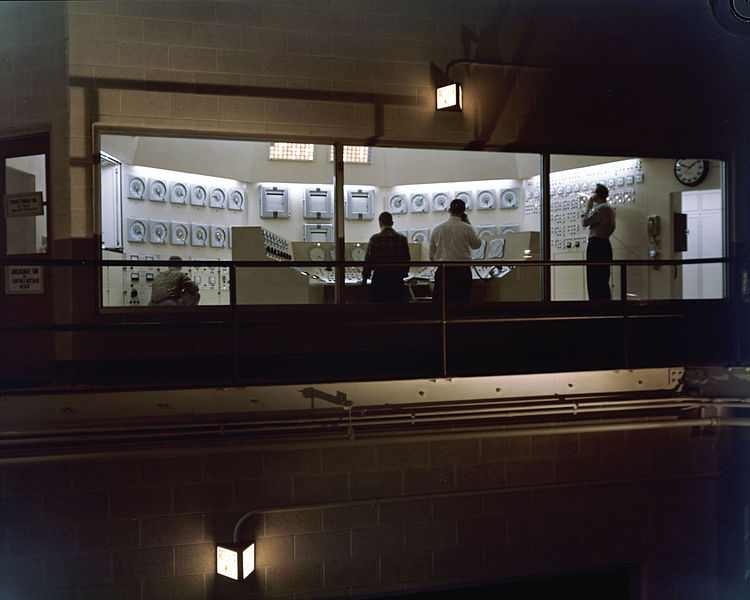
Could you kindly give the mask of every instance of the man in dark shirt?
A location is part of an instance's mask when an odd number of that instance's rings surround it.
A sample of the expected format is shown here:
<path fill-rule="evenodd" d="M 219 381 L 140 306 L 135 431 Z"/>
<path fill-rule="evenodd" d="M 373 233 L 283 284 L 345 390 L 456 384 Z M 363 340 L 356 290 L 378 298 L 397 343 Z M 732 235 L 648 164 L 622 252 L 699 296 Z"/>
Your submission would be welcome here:
<path fill-rule="evenodd" d="M 367 263 L 397 262 L 407 263 L 411 260 L 407 238 L 393 230 L 393 216 L 387 211 L 381 213 L 378 219 L 381 231 L 370 238 L 367 248 L 363 270 L 363 285 L 367 285 L 367 281 L 372 273 L 371 298 L 372 302 L 401 302 L 406 300 L 406 291 L 403 280 L 408 274 L 408 265 L 393 267 L 373 266 Z"/>

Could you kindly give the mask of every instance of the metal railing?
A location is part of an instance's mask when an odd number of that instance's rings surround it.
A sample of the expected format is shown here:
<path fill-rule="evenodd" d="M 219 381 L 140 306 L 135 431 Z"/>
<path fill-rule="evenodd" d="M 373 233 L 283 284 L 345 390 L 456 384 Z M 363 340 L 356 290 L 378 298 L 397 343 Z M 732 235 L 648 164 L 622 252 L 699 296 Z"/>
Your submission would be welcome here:
<path fill-rule="evenodd" d="M 90 299 L 95 310 L 83 318 L 73 316 L 61 322 L 59 316 L 48 322 L 31 322 L 11 315 L 0 326 L 0 334 L 32 332 L 96 332 L 115 331 L 124 326 L 133 329 L 163 331 L 188 327 L 192 329 L 229 329 L 231 333 L 232 384 L 237 385 L 244 383 L 239 371 L 241 327 L 257 321 L 259 312 L 280 309 L 282 305 L 250 305 L 237 302 L 237 270 L 245 268 L 263 269 L 294 268 L 304 271 L 328 266 L 336 272 L 333 285 L 346 287 L 351 285 L 342 282 L 344 270 L 351 267 L 363 267 L 363 262 L 345 261 L 227 261 L 205 260 L 186 261 L 152 260 L 132 260 L 7 258 L 0 261 L 3 266 L 32 265 L 53 269 L 92 269 L 92 281 L 97 281 L 102 268 L 110 267 L 165 267 L 178 264 L 183 267 L 215 267 L 229 270 L 229 304 L 201 306 L 179 311 L 125 306 L 102 309 L 100 286 L 91 285 L 95 297 Z M 602 311 L 606 309 L 606 319 L 625 319 L 649 316 L 648 305 L 657 303 L 639 298 L 640 313 L 631 313 L 628 295 L 628 270 L 645 267 L 654 268 L 712 264 L 728 265 L 730 260 L 725 258 L 682 260 L 619 260 L 597 263 L 619 269 L 620 296 L 610 302 L 571 302 L 551 300 L 541 281 L 550 281 L 549 272 L 554 269 L 586 266 L 592 264 L 584 260 L 562 261 L 541 260 L 448 262 L 443 263 L 424 261 L 408 263 L 412 268 L 433 267 L 439 270 L 454 266 L 487 267 L 493 266 L 500 269 L 538 268 L 540 276 L 539 298 L 510 303 L 501 310 L 493 311 L 494 303 L 463 303 L 458 310 L 445 300 L 445 286 L 441 287 L 442 295 L 424 308 L 413 307 L 405 318 L 391 307 L 357 315 L 356 304 L 346 303 L 346 294 L 334 294 L 335 301 L 328 305 L 326 318 L 335 321 L 340 312 L 335 306 L 346 307 L 347 323 L 361 324 L 365 323 L 436 326 L 440 328 L 442 362 L 439 375 L 447 377 L 450 373 L 449 357 L 450 345 L 448 331 L 451 326 L 492 324 L 521 321 L 531 323 L 540 321 L 602 318 Z M 397 267 L 407 263 L 368 263 L 376 270 L 378 266 Z M 320 319 L 315 310 L 309 313 L 309 320 Z M 303 307 L 309 309 L 325 305 L 308 304 Z M 53 285 L 51 291 L 45 287 L 45 293 L 55 294 Z M 660 316 L 664 311 L 653 311 Z"/>

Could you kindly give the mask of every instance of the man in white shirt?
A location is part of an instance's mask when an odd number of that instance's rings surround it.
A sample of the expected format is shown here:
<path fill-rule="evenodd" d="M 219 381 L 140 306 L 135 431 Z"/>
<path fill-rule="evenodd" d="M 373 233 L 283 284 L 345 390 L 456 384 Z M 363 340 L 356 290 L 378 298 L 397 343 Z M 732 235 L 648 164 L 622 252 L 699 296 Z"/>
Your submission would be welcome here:
<path fill-rule="evenodd" d="M 469 221 L 465 211 L 465 203 L 459 199 L 454 199 L 450 206 L 448 219 L 434 228 L 430 236 L 429 261 L 459 261 L 466 262 L 471 261 L 471 250 L 481 247 L 481 241 Z M 449 302 L 466 302 L 470 301 L 472 282 L 470 266 L 451 266 L 444 267 L 445 275 L 445 299 Z M 442 291 L 442 275 L 443 269 L 439 268 L 436 274 L 433 296 L 433 301 L 437 302 L 441 301 Z"/>
<path fill-rule="evenodd" d="M 601 184 L 597 184 L 594 195 L 589 198 L 582 220 L 582 225 L 589 228 L 589 235 L 586 254 L 586 260 L 594 264 L 587 265 L 587 287 L 590 300 L 611 300 L 611 294 L 609 285 L 610 273 L 610 264 L 595 264 L 599 262 L 609 262 L 613 260 L 612 248 L 609 239 L 615 229 L 615 211 L 607 202 L 609 192 L 607 187 Z"/>

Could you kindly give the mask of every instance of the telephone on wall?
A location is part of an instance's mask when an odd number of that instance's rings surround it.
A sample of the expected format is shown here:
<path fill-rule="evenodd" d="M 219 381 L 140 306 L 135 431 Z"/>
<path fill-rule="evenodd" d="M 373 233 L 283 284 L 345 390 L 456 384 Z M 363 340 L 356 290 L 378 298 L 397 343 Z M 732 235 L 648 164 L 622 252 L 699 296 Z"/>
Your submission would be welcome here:
<path fill-rule="evenodd" d="M 650 238 L 657 238 L 660 234 L 660 217 L 657 215 L 652 215 L 648 217 L 647 223 L 648 233 Z"/>
<path fill-rule="evenodd" d="M 651 215 L 647 217 L 647 228 L 648 232 L 650 249 L 648 257 L 655 260 L 659 258 L 659 251 L 661 244 L 658 238 L 660 234 L 660 217 L 657 215 Z M 655 265 L 654 268 L 658 269 L 660 265 Z"/>

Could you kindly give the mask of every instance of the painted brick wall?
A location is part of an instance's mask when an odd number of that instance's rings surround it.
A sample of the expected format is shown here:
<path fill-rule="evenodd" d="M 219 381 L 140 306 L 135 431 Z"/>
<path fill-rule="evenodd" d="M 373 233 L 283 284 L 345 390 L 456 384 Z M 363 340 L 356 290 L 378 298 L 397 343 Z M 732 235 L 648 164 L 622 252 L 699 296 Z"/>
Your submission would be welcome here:
<path fill-rule="evenodd" d="M 642 598 L 718 598 L 717 557 L 718 474 L 728 462 L 733 446 L 731 435 L 694 435 L 688 430 L 415 442 L 263 448 L 216 452 L 207 447 L 188 450 L 186 456 L 135 456 L 3 465 L 0 506 L 0 588 L 8 600 L 48 598 L 126 598 L 147 600 L 169 598 L 310 598 L 369 594 L 620 565 L 637 565 L 642 579 Z M 263 511 L 242 524 L 240 537 L 257 536 L 257 572 L 241 584 L 214 575 L 214 543 L 231 541 L 236 519 L 249 510 Z M 341 507 L 325 504 L 364 500 Z M 300 508 L 279 513 L 270 508 Z"/>

